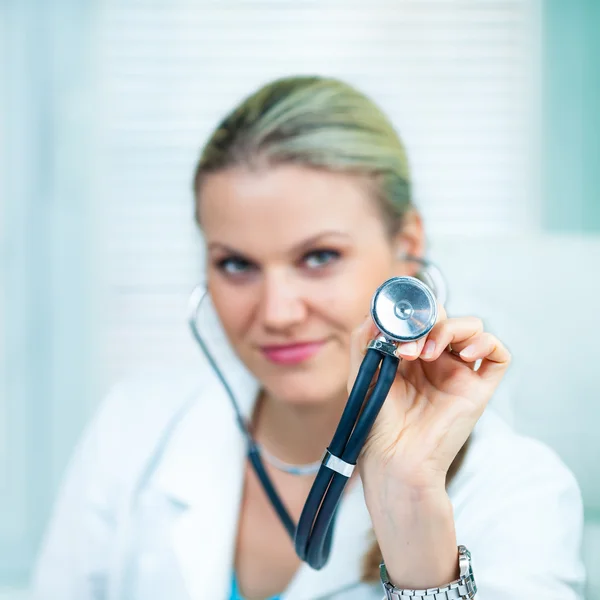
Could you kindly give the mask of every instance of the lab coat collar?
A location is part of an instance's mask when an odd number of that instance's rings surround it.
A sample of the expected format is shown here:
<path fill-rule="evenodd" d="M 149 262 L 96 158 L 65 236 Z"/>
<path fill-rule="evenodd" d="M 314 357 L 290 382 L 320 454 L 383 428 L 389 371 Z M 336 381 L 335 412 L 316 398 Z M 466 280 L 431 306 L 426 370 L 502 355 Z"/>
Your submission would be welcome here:
<path fill-rule="evenodd" d="M 183 415 L 173 432 L 171 432 L 154 479 L 157 486 L 173 499 L 187 506 L 193 506 L 207 501 L 207 481 L 214 485 L 208 475 L 217 477 L 214 483 L 229 472 L 238 477 L 245 455 L 245 445 L 243 436 L 239 430 L 235 412 L 225 388 L 208 361 L 204 360 L 198 370 L 201 374 L 197 393 L 187 409 L 184 405 Z M 233 351 L 221 326 L 210 298 L 206 296 L 202 302 L 197 321 L 202 336 L 211 353 L 212 357 L 230 388 L 244 418 L 249 420 L 259 389 L 258 382 Z M 199 473 L 195 478 L 192 474 Z"/>
<path fill-rule="evenodd" d="M 209 488 L 218 488 L 217 483 L 221 480 L 239 479 L 242 475 L 246 453 L 246 442 L 238 426 L 235 412 L 221 383 L 216 378 L 204 384 L 198 391 L 196 399 L 172 432 L 154 477 L 154 484 L 173 500 L 189 507 L 206 504 L 210 497 Z M 229 369 L 227 377 L 243 416 L 247 418 L 250 414 L 259 389 L 258 383 L 241 372 L 232 373 Z"/>
<path fill-rule="evenodd" d="M 182 507 L 182 511 L 172 524 L 170 535 L 173 550 L 191 600 L 227 597 L 234 555 L 238 513 L 242 492 L 246 452 L 246 442 L 238 427 L 236 415 L 224 387 L 207 362 L 201 367 L 202 375 L 196 401 L 191 404 L 170 435 L 150 486 Z M 247 370 L 231 349 L 213 313 L 204 319 L 203 335 L 235 398 L 244 417 L 250 417 L 259 388 L 258 382 Z M 206 310 L 213 310 L 210 304 Z"/>
<path fill-rule="evenodd" d="M 246 443 L 238 428 L 233 409 L 220 381 L 214 376 L 199 392 L 199 397 L 171 435 L 153 479 L 153 486 L 184 508 L 180 515 L 172 524 L 171 537 L 174 552 L 191 599 L 227 598 L 231 579 L 239 510 L 243 489 L 244 472 L 246 461 Z M 314 597 L 315 591 L 324 596 L 358 582 L 362 558 L 370 544 L 371 521 L 365 505 L 361 483 L 358 479 L 342 500 L 339 510 L 330 561 L 322 570 L 316 571 L 305 564 L 301 565 L 284 596 L 285 600 L 304 600 Z M 250 415 L 260 386 L 227 347 L 222 346 L 214 350 L 220 365 L 228 365 L 225 374 L 245 417 Z"/>

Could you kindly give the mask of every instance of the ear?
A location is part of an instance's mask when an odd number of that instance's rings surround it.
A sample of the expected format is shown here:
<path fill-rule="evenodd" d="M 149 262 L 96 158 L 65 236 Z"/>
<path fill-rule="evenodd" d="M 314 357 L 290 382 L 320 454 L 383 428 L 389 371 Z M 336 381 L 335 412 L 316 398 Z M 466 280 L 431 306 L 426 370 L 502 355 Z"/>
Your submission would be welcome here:
<path fill-rule="evenodd" d="M 419 269 L 419 265 L 411 261 L 404 260 L 405 255 L 410 255 L 419 258 L 423 258 L 425 251 L 425 234 L 422 219 L 416 209 L 410 208 L 404 216 L 401 229 L 396 235 L 394 241 L 397 253 L 398 268 L 406 275 L 415 275 Z"/>

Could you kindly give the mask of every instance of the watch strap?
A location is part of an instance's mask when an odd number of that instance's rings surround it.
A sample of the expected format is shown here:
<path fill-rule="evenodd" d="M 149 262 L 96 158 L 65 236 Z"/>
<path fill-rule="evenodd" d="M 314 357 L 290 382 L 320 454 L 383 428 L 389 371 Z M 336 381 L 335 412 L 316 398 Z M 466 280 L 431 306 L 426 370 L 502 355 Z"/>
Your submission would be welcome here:
<path fill-rule="evenodd" d="M 402 589 L 394 586 L 390 581 L 384 564 L 380 564 L 380 573 L 387 600 L 405 600 L 417 598 L 435 600 L 469 600 L 475 597 L 477 590 L 476 584 L 471 566 L 471 555 L 465 546 L 459 546 L 459 555 L 460 577 L 456 580 L 445 586 L 423 590 Z"/>

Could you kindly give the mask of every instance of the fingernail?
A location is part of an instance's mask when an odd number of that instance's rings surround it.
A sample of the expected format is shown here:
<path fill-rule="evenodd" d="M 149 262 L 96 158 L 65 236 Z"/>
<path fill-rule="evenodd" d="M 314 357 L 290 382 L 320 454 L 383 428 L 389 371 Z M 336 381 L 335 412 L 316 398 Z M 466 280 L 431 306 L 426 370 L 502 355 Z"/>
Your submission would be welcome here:
<path fill-rule="evenodd" d="M 417 352 L 417 343 L 415 342 L 408 342 L 410 343 L 401 344 L 399 348 L 399 352 L 404 355 L 411 356 L 415 356 Z"/>
<path fill-rule="evenodd" d="M 426 358 L 432 356 L 435 350 L 435 342 L 432 340 L 427 340 L 423 349 L 421 356 Z"/>
<path fill-rule="evenodd" d="M 465 348 L 459 353 L 461 357 L 466 358 L 471 358 L 475 355 L 476 351 L 476 350 L 475 346 L 471 345 Z"/>

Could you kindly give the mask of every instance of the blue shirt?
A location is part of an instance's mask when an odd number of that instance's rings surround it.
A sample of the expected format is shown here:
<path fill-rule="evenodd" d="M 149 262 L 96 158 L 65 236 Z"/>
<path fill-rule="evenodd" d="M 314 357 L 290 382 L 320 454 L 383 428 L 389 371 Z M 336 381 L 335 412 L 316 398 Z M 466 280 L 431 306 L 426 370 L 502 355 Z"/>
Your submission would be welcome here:
<path fill-rule="evenodd" d="M 232 578 L 232 582 L 230 596 L 230 600 L 244 600 L 244 598 L 240 595 L 235 574 L 233 574 Z M 276 596 L 268 600 L 280 600 L 280 596 Z"/>

